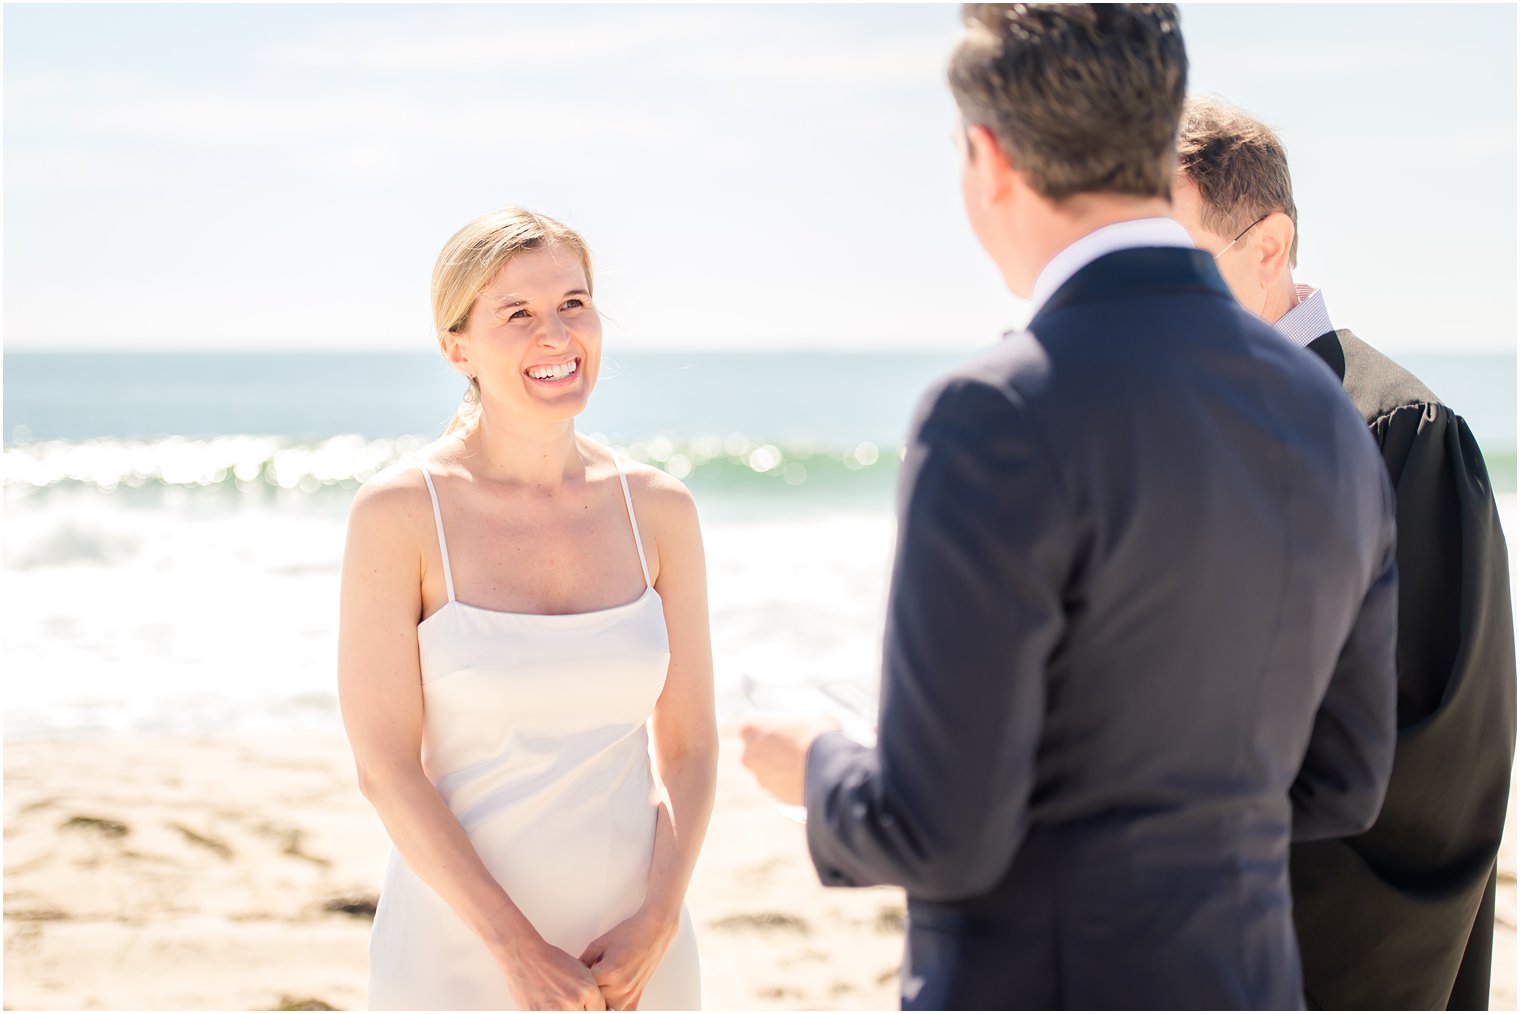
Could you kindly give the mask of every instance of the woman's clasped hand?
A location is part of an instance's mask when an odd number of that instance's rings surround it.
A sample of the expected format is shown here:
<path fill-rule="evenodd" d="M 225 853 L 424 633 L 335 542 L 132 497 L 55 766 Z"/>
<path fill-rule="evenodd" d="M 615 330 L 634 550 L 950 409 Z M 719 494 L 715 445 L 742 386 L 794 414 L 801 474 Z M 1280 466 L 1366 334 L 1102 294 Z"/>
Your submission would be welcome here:
<path fill-rule="evenodd" d="M 537 937 L 513 944 L 497 956 L 519 1010 L 638 1010 L 645 989 L 679 930 L 679 917 L 661 918 L 642 912 L 620 923 L 588 944 L 579 959 Z"/>

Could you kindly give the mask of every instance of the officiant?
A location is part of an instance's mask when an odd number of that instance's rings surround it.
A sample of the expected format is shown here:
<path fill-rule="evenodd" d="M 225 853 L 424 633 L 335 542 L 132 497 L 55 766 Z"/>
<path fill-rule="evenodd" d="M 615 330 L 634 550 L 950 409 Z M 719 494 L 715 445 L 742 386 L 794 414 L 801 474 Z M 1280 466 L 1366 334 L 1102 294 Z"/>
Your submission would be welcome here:
<path fill-rule="evenodd" d="M 1183 114 L 1174 202 L 1178 217 L 1202 250 L 1214 254 L 1222 276 L 1243 305 L 1331 368 L 1373 432 L 1395 489 L 1399 585 L 1397 742 L 1392 779 L 1373 828 L 1351 837 L 1293 845 L 1290 864 L 1295 920 L 1309 1005 L 1330 1009 L 1488 1009 L 1495 909 L 1496 858 L 1505 821 L 1516 732 L 1516 661 L 1506 548 L 1483 456 L 1466 422 L 1417 379 L 1333 318 L 1324 291 L 1296 283 L 1297 217 L 1285 148 L 1270 128 L 1219 101 L 1191 99 Z M 1448 308 L 1454 326 L 1460 323 L 1459 301 Z"/>

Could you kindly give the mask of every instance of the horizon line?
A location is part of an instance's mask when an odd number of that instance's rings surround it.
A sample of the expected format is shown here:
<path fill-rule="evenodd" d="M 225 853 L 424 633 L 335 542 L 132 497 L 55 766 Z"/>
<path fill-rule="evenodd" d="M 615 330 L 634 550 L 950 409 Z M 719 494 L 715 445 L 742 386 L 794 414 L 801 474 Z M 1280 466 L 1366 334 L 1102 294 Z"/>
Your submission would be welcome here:
<path fill-rule="evenodd" d="M 250 345 L 204 346 L 151 345 L 131 346 L 71 346 L 67 348 L 29 344 L 13 347 L 7 342 L 0 355 L 98 356 L 103 355 L 403 355 L 411 356 L 440 355 L 436 350 L 426 348 L 331 346 L 262 346 Z M 947 344 L 936 348 L 890 344 L 877 346 L 815 346 L 805 344 L 720 346 L 700 345 L 643 346 L 620 349 L 614 353 L 603 352 L 604 360 L 620 354 L 647 355 L 719 355 L 724 354 L 779 355 L 800 354 L 851 355 L 952 355 L 978 352 L 990 348 L 1003 339 L 977 344 Z M 1449 357 L 1473 356 L 1516 357 L 1520 350 L 1512 343 L 1508 348 L 1460 347 L 1416 345 L 1406 346 L 1390 345 L 1382 348 L 1386 355 L 1413 354 Z"/>

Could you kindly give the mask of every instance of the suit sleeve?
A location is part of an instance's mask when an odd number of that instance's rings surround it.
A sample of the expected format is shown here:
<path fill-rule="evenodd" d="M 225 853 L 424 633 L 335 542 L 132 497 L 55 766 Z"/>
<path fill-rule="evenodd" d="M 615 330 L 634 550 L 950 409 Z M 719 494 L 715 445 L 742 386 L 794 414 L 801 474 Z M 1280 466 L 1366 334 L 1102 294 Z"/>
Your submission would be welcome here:
<path fill-rule="evenodd" d="M 877 748 L 867 749 L 837 734 L 824 734 L 808 752 L 806 794 L 809 850 L 823 882 L 830 885 L 896 884 L 924 900 L 947 900 L 984 893 L 1002 878 L 1023 838 L 1046 691 L 1046 667 L 1064 631 L 1063 594 L 1071 553 L 1072 515 L 1051 458 L 1015 392 L 987 383 L 959 378 L 930 393 L 904 462 L 900 499 L 898 544 L 889 596 Z"/>
<path fill-rule="evenodd" d="M 1381 468 L 1376 471 L 1381 493 L 1378 522 L 1381 535 L 1373 579 L 1340 654 L 1325 695 L 1316 714 L 1306 755 L 1290 792 L 1293 814 L 1292 837 L 1297 843 L 1364 832 L 1377 818 L 1392 769 L 1396 734 L 1395 642 L 1397 629 L 1398 579 L 1391 489 Z"/>

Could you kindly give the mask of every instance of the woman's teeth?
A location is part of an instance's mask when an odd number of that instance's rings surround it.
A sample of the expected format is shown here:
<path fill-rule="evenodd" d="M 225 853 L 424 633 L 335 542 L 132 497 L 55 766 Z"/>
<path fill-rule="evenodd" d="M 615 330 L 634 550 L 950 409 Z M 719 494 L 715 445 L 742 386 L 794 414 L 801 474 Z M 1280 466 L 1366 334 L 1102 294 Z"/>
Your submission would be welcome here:
<path fill-rule="evenodd" d="M 531 378 L 541 380 L 553 380 L 562 379 L 576 372 L 578 365 L 578 360 L 572 360 L 555 366 L 547 366 L 531 367 L 526 371 Z"/>

